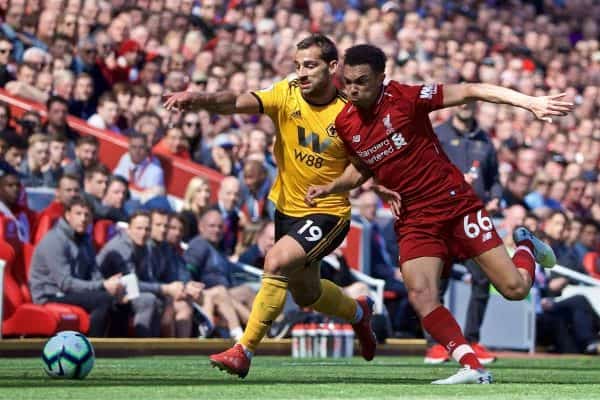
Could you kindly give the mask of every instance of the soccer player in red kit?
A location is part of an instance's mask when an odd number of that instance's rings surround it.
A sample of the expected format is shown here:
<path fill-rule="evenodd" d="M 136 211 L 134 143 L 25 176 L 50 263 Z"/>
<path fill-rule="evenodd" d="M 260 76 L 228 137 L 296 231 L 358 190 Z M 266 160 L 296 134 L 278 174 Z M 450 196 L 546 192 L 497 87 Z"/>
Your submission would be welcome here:
<path fill-rule="evenodd" d="M 371 176 L 381 185 L 395 191 L 401 196 L 402 204 L 395 227 L 399 242 L 401 268 L 411 303 L 420 318 L 423 328 L 463 366 L 455 375 L 432 383 L 439 384 L 472 383 L 492 383 L 491 374 L 482 367 L 450 312 L 440 304 L 438 290 L 440 275 L 447 273 L 453 259 L 475 259 L 503 296 L 511 300 L 519 300 L 526 297 L 532 284 L 536 261 L 545 267 L 553 267 L 556 260 L 552 249 L 523 227 L 515 228 L 514 237 L 517 248 L 511 260 L 483 205 L 458 168 L 451 163 L 435 135 L 428 115 L 431 111 L 476 100 L 508 104 L 530 110 L 537 117 L 545 120 L 568 113 L 573 104 L 560 101 L 561 95 L 533 97 L 508 89 L 488 84 L 465 84 L 451 85 L 431 84 L 411 86 L 392 81 L 386 82 L 384 72 L 386 57 L 379 48 L 369 45 L 359 45 L 347 49 L 344 60 L 344 82 L 349 100 L 336 119 L 337 136 L 344 142 L 353 161 L 340 177 L 329 184 L 310 187 L 305 199 L 308 204 L 316 204 L 316 198 L 347 191 L 359 185 Z"/>

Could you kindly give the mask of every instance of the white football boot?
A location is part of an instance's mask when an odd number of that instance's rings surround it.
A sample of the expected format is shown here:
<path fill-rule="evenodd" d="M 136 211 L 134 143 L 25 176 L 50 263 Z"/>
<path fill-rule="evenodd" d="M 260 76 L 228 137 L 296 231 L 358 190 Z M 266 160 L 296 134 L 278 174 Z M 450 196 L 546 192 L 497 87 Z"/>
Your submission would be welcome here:
<path fill-rule="evenodd" d="M 513 230 L 513 237 L 514 243 L 518 246 L 521 241 L 528 240 L 534 245 L 534 255 L 536 262 L 545 268 L 553 268 L 556 264 L 556 257 L 551 247 L 533 235 L 526 227 L 520 226 Z"/>
<path fill-rule="evenodd" d="M 472 369 L 468 367 L 462 367 L 458 372 L 451 376 L 447 378 L 438 380 L 432 382 L 432 384 L 441 385 L 464 384 L 491 384 L 493 381 L 492 376 L 490 372 L 484 369 Z"/>

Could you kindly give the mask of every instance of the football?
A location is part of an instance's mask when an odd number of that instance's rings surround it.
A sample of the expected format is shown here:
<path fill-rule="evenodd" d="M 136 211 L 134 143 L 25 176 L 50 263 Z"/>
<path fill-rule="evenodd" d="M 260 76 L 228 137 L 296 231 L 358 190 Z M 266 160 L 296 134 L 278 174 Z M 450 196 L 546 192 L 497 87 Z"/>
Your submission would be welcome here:
<path fill-rule="evenodd" d="M 48 340 L 44 347 L 42 356 L 43 366 L 46 373 L 53 378 L 72 379 L 82 379 L 86 377 L 93 368 L 95 360 L 94 350 L 90 342 L 86 336 L 78 332 L 72 331 L 61 331 Z"/>

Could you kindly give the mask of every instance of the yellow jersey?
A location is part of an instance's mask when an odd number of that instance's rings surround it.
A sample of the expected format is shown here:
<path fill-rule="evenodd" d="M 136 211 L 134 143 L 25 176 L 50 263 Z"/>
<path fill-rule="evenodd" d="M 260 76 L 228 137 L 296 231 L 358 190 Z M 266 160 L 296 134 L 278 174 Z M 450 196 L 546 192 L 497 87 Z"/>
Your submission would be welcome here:
<path fill-rule="evenodd" d="M 335 119 L 347 101 L 339 94 L 327 105 L 315 105 L 308 102 L 303 98 L 297 80 L 285 79 L 274 84 L 270 88 L 252 93 L 259 101 L 261 113 L 268 115 L 274 122 L 276 127 L 276 140 L 274 146 L 274 155 L 277 163 L 278 173 L 269 195 L 270 199 L 281 213 L 295 217 L 302 217 L 309 214 L 322 213 L 348 218 L 350 214 L 350 205 L 347 194 L 334 194 L 318 200 L 315 208 L 305 205 L 304 198 L 309 186 L 328 184 L 342 174 L 349 162 L 344 144 L 337 136 L 335 128 Z"/>

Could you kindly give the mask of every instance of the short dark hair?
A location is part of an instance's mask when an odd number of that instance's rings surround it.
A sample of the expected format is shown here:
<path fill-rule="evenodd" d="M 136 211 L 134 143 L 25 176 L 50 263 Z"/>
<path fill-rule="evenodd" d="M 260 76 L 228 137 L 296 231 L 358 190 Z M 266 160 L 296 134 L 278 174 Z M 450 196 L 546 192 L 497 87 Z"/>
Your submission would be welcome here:
<path fill-rule="evenodd" d="M 110 170 L 104 165 L 100 163 L 98 163 L 86 169 L 84 174 L 85 180 L 88 180 L 92 178 L 96 174 L 101 174 L 108 177 L 111 175 Z"/>
<path fill-rule="evenodd" d="M 104 92 L 100 97 L 98 101 L 98 107 L 105 105 L 107 103 L 117 103 L 117 99 L 115 95 L 113 93 L 109 92 Z"/>
<path fill-rule="evenodd" d="M 206 209 L 198 216 L 197 220 L 199 224 L 208 214 L 216 212 L 217 213 L 220 215 L 221 215 L 220 211 L 214 208 L 210 208 L 210 207 Z"/>
<path fill-rule="evenodd" d="M 353 46 L 346 50 L 344 57 L 344 65 L 352 66 L 368 64 L 375 73 L 383 73 L 385 70 L 385 66 L 387 58 L 384 52 L 379 48 L 375 46 L 366 44 L 359 45 Z"/>
<path fill-rule="evenodd" d="M 531 212 L 527 212 L 525 218 L 526 219 L 528 218 L 536 220 L 538 223 L 540 220 L 540 218 L 535 214 Z"/>
<path fill-rule="evenodd" d="M 154 208 L 150 210 L 150 215 L 152 219 L 155 214 L 159 215 L 163 215 L 169 217 L 170 213 L 170 212 L 164 209 L 160 208 Z"/>
<path fill-rule="evenodd" d="M 182 213 L 170 213 L 169 216 L 169 222 L 173 219 L 175 219 L 179 221 L 184 227 L 185 229 L 186 224 L 186 220 Z"/>
<path fill-rule="evenodd" d="M 508 182 L 516 182 L 518 178 L 524 177 L 528 179 L 530 179 L 530 177 L 523 173 L 517 170 L 515 170 L 511 172 L 508 177 Z"/>
<path fill-rule="evenodd" d="M 77 139 L 76 146 L 77 147 L 79 147 L 85 144 L 89 144 L 94 146 L 99 147 L 99 143 L 98 139 L 94 136 L 89 135 L 87 136 L 81 136 Z"/>
<path fill-rule="evenodd" d="M 129 135 L 129 143 L 135 139 L 139 139 L 144 141 L 144 143 L 148 142 L 146 136 L 138 132 L 134 132 Z"/>
<path fill-rule="evenodd" d="M 132 97 L 149 97 L 150 93 L 146 86 L 142 85 L 136 85 L 132 86 L 131 91 Z"/>
<path fill-rule="evenodd" d="M 592 226 L 594 227 L 596 231 L 600 231 L 600 224 L 593 219 L 591 218 L 586 218 L 582 220 L 582 229 L 587 226 Z"/>
<path fill-rule="evenodd" d="M 132 222 L 138 217 L 145 217 L 151 220 L 151 216 L 149 212 L 144 210 L 138 210 L 134 212 L 129 216 L 128 224 L 129 222 L 130 226 Z"/>
<path fill-rule="evenodd" d="M 68 143 L 68 139 L 67 138 L 64 134 L 60 133 L 55 133 L 49 136 L 49 141 L 51 142 Z"/>
<path fill-rule="evenodd" d="M 92 212 L 93 208 L 91 204 L 88 200 L 81 196 L 74 196 L 65 206 L 65 213 L 71 211 L 71 209 L 75 207 L 75 206 L 79 206 L 87 208 Z"/>
<path fill-rule="evenodd" d="M 21 150 L 27 150 L 28 146 L 27 140 L 12 131 L 6 131 L 2 134 L 2 138 L 6 141 L 7 145 L 7 149 L 14 148 Z"/>
<path fill-rule="evenodd" d="M 545 221 L 547 221 L 551 219 L 555 216 L 557 215 L 561 215 L 565 220 L 567 225 L 571 222 L 570 221 L 566 213 L 560 210 L 555 210 L 549 214 Z"/>
<path fill-rule="evenodd" d="M 60 183 L 65 180 L 70 180 L 79 183 L 79 177 L 76 175 L 69 173 L 65 173 L 59 178 L 58 182 L 58 186 L 60 186 Z"/>
<path fill-rule="evenodd" d="M 127 180 L 123 177 L 119 175 L 111 175 L 107 184 L 107 187 L 111 185 L 112 183 L 117 182 L 121 183 L 122 184 L 126 187 L 128 187 L 129 184 Z"/>
<path fill-rule="evenodd" d="M 326 36 L 322 34 L 316 33 L 298 42 L 296 46 L 298 50 L 302 50 L 307 49 L 313 46 L 319 47 L 321 51 L 321 59 L 328 63 L 335 60 L 336 62 L 339 58 L 337 48 L 334 42 Z"/>
<path fill-rule="evenodd" d="M 55 103 L 59 103 L 65 105 L 63 106 L 68 107 L 68 101 L 64 98 L 60 96 L 56 95 L 53 95 L 47 100 L 46 105 L 47 109 L 49 110 L 51 106 Z"/>

